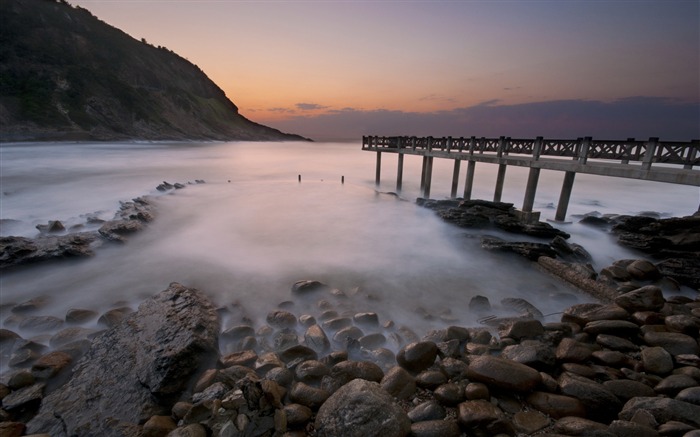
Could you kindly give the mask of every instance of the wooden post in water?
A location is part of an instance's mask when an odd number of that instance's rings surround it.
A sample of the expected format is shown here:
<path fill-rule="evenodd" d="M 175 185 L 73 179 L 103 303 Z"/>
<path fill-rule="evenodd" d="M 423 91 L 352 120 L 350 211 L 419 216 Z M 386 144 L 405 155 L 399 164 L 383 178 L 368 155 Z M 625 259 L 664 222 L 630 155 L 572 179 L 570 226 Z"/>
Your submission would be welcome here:
<path fill-rule="evenodd" d="M 375 185 L 378 186 L 380 185 L 381 173 L 381 152 L 377 150 L 376 164 L 376 168 Z"/>
<path fill-rule="evenodd" d="M 473 183 L 475 168 L 476 161 L 469 160 L 468 162 L 465 182 L 464 193 L 463 198 L 466 200 L 470 200 L 471 198 Z"/>
<path fill-rule="evenodd" d="M 399 152 L 398 157 L 398 162 L 397 175 L 396 188 L 397 192 L 401 191 L 402 187 L 403 168 L 404 154 Z"/>
<path fill-rule="evenodd" d="M 505 176 L 507 165 L 505 164 L 499 164 L 497 176 L 496 185 L 493 202 L 500 202 L 502 194 L 504 183 Z"/>
<path fill-rule="evenodd" d="M 461 161 L 455 158 L 454 163 L 453 174 L 451 190 L 451 198 L 456 198 L 456 196 L 458 185 L 458 181 L 460 169 L 460 163 Z"/>
<path fill-rule="evenodd" d="M 560 195 L 559 201 L 555 215 L 555 220 L 561 222 L 565 221 L 567 211 L 576 173 L 577 172 L 571 171 L 566 171 Z"/>

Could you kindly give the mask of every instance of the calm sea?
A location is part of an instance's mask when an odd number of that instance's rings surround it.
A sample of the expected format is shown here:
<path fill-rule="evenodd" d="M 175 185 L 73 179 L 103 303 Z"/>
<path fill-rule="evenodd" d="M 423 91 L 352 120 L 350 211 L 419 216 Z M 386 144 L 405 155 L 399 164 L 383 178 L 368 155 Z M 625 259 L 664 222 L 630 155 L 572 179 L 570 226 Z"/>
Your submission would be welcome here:
<path fill-rule="evenodd" d="M 110 220 L 121 202 L 143 195 L 157 196 L 158 218 L 126 244 L 104 246 L 90 259 L 38 265 L 1 274 L 0 298 L 3 305 L 49 295 L 53 304 L 43 312 L 63 317 L 68 308 L 90 308 L 100 311 L 125 303 L 132 306 L 176 281 L 205 291 L 220 305 L 237 309 L 223 323 L 237 325 L 243 314 L 258 322 L 281 303 L 292 300 L 295 314 L 318 314 L 317 300 L 293 298 L 289 287 L 299 279 L 318 279 L 345 293 L 346 298 L 332 297 L 349 312 L 377 311 L 382 321 L 390 319 L 421 331 L 450 324 L 478 324 L 477 317 L 466 310 L 474 295 L 488 296 L 495 315 L 504 315 L 498 304 L 505 297 L 523 297 L 539 307 L 544 314 L 556 313 L 573 303 L 591 300 L 533 268 L 527 261 L 480 250 L 478 234 L 442 223 L 431 211 L 414 206 L 419 190 L 421 158 L 408 156 L 405 161 L 403 190 L 398 197 L 387 193 L 395 191 L 396 157 L 384 153 L 382 185 L 374 187 L 375 153 L 363 152 L 359 143 L 236 143 L 6 144 L 0 146 L 2 235 L 36 236 L 36 225 L 58 219 L 68 226 L 85 222 L 88 215 Z M 599 270 L 617 259 L 640 257 L 616 245 L 608 233 L 576 223 L 581 213 L 626 214 L 654 211 L 664 216 L 690 215 L 698 208 L 699 188 L 621 179 L 577 175 L 566 224 L 557 225 L 590 251 Z M 535 207 L 545 220 L 553 218 L 564 174 L 545 170 L 541 173 Z M 522 206 L 527 170 L 509 167 L 502 200 Z M 473 197 L 492 200 L 496 167 L 478 163 Z M 435 160 L 432 198 L 446 198 L 450 193 L 452 162 Z M 207 181 L 162 195 L 154 188 L 163 181 L 187 183 L 198 179 Z M 491 232 L 511 240 L 525 238 Z M 458 193 L 463 191 L 464 165 Z"/>

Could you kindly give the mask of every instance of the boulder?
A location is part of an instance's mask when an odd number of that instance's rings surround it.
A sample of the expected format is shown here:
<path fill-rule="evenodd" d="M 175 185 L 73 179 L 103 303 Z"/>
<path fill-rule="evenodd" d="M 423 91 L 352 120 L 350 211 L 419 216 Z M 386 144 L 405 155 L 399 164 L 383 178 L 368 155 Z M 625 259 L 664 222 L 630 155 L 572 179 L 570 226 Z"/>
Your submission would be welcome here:
<path fill-rule="evenodd" d="M 651 413 L 658 423 L 665 423 L 671 421 L 678 421 L 695 427 L 700 429 L 700 406 L 674 399 L 659 397 L 635 397 L 626 402 L 619 414 L 619 419 L 624 420 L 630 420 L 638 410 L 645 410 Z"/>
<path fill-rule="evenodd" d="M 556 419 L 569 416 L 585 417 L 586 410 L 582 402 L 578 399 L 573 397 L 557 394 L 542 392 L 533 392 L 525 399 L 528 403 L 538 410 Z"/>
<path fill-rule="evenodd" d="M 615 418 L 622 405 L 618 398 L 609 390 L 601 384 L 589 379 L 569 373 L 563 373 L 558 379 L 561 394 L 579 399 L 582 402 L 586 409 L 588 417 L 594 417 L 603 420 L 611 420 Z"/>
<path fill-rule="evenodd" d="M 538 371 L 526 365 L 511 361 L 503 358 L 487 355 L 471 357 L 467 373 L 468 379 L 510 390 L 521 391 L 525 392 L 531 390 L 541 382 L 541 377 Z"/>
<path fill-rule="evenodd" d="M 665 300 L 661 288 L 653 285 L 648 285 L 626 293 L 615 298 L 614 302 L 631 313 L 639 311 L 658 311 L 664 306 Z"/>
<path fill-rule="evenodd" d="M 687 354 L 696 355 L 700 354 L 700 347 L 696 339 L 685 334 L 670 332 L 655 332 L 651 331 L 645 333 L 643 338 L 646 343 L 651 346 L 659 346 L 665 349 L 670 355 L 682 355 Z"/>
<path fill-rule="evenodd" d="M 423 342 L 419 342 L 411 343 L 403 347 L 398 353 L 396 358 L 399 365 L 412 372 L 419 372 L 431 366 L 434 362 L 438 352 L 437 346 L 434 342 L 427 341 Z"/>
<path fill-rule="evenodd" d="M 54 436 L 97 434 L 107 436 L 120 435 L 118 429 L 110 425 L 116 422 L 138 424 L 161 411 L 172 406 L 202 364 L 209 368 L 217 358 L 219 319 L 215 308 L 200 292 L 172 282 L 169 288 L 141 304 L 138 310 L 125 321 L 95 339 L 89 353 L 77 363 L 70 381 L 45 397 L 36 417 L 27 424 L 31 433 L 47 432 Z"/>
<path fill-rule="evenodd" d="M 318 411 L 315 422 L 316 436 L 321 437 L 332 437 L 336 436 L 361 437 L 372 435 L 387 437 L 404 437 L 409 433 L 411 425 L 409 418 L 403 410 L 378 384 L 360 379 L 356 379 L 343 386 L 330 397 L 326 401 Z"/>
<path fill-rule="evenodd" d="M 458 423 L 454 420 L 433 420 L 427 421 L 413 423 L 410 428 L 411 436 L 414 437 L 459 437 L 461 434 Z"/>

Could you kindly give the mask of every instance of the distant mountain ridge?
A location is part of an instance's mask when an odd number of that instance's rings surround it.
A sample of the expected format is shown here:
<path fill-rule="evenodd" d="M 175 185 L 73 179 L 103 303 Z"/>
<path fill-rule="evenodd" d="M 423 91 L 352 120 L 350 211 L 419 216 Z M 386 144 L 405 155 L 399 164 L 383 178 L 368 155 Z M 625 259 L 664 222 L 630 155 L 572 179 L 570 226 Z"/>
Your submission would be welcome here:
<path fill-rule="evenodd" d="M 0 141 L 95 140 L 304 140 L 303 136 L 284 134 L 278 130 L 252 122 L 239 114 L 236 105 L 195 65 L 164 47 L 155 47 L 136 39 L 96 18 L 88 10 L 71 6 L 64 1 L 42 0 L 0 0 Z"/>

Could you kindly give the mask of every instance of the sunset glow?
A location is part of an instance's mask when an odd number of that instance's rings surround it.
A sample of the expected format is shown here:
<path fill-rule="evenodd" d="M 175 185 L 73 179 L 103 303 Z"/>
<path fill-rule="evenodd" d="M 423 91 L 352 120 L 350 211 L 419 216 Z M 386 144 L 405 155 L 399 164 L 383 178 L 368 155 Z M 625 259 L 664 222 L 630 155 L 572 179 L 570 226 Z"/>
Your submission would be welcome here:
<path fill-rule="evenodd" d="M 377 2 L 343 1 L 131 1 L 77 0 L 69 3 L 90 10 L 95 16 L 138 39 L 145 38 L 150 44 L 165 46 L 196 64 L 225 91 L 246 118 L 303 135 L 326 135 L 312 125 L 319 117 L 334 118 L 350 112 L 366 114 L 379 111 L 432 115 L 488 105 L 496 107 L 562 101 L 613 103 L 630 98 L 653 98 L 645 101 L 666 105 L 686 105 L 690 117 L 700 113 L 700 1 L 526 1 Z M 698 129 L 687 131 L 688 121 L 675 131 L 679 137 L 700 136 Z M 618 135 L 646 135 L 642 131 Z"/>

